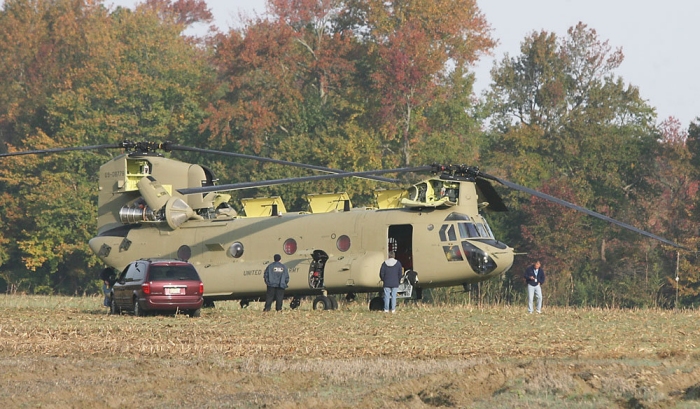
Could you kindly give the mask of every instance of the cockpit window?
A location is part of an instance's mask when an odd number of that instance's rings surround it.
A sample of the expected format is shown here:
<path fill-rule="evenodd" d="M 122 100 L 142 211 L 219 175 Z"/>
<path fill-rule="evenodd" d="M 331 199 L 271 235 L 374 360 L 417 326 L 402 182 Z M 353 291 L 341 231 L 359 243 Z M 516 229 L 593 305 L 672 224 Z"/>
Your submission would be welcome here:
<path fill-rule="evenodd" d="M 464 239 L 469 238 L 479 237 L 479 234 L 474 224 L 472 223 L 458 223 L 458 225 L 460 233 L 460 237 Z"/>
<path fill-rule="evenodd" d="M 475 225 L 476 229 L 478 232 L 480 237 L 487 238 L 489 238 L 490 237 L 488 233 L 483 224 L 479 223 L 476 223 Z"/>
<path fill-rule="evenodd" d="M 441 227 L 439 233 L 441 241 L 455 241 L 456 239 L 456 234 L 455 230 L 454 225 L 448 224 L 446 224 Z"/>
<path fill-rule="evenodd" d="M 446 218 L 445 221 L 453 221 L 457 220 L 466 221 L 471 221 L 471 218 L 467 215 L 455 212 L 451 212 Z"/>
<path fill-rule="evenodd" d="M 464 259 L 461 252 L 460 247 L 455 245 L 456 246 L 443 246 L 443 250 L 444 250 L 447 261 L 463 261 Z"/>
<path fill-rule="evenodd" d="M 488 237 L 493 238 L 494 238 L 494 235 L 490 227 L 486 221 L 484 221 L 484 226 L 488 233 Z"/>

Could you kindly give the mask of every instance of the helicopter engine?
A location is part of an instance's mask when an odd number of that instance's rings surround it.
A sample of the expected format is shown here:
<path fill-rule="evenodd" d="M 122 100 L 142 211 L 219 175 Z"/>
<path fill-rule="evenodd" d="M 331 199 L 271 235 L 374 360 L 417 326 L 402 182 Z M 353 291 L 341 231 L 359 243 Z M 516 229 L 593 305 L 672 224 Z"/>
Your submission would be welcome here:
<path fill-rule="evenodd" d="M 137 184 L 138 189 L 142 196 L 137 201 L 130 205 L 122 207 L 119 212 L 120 221 L 125 224 L 136 224 L 146 222 L 159 222 L 166 221 L 171 229 L 176 229 L 186 221 L 192 218 L 197 218 L 201 219 L 201 216 L 196 215 L 194 211 L 183 199 L 171 196 L 166 189 L 151 176 L 145 176 Z"/>

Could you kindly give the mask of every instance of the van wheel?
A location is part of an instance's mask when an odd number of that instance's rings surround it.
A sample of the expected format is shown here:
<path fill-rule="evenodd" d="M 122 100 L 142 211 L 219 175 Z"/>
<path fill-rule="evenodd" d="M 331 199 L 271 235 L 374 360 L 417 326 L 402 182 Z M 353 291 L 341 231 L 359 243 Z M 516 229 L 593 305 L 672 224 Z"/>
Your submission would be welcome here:
<path fill-rule="evenodd" d="M 134 315 L 137 316 L 145 316 L 145 312 L 139 305 L 139 303 L 137 299 L 135 299 L 134 302 Z"/>
<path fill-rule="evenodd" d="M 201 316 L 201 309 L 190 310 L 189 315 L 191 317 L 196 318 Z"/>
<path fill-rule="evenodd" d="M 114 297 L 110 298 L 110 314 L 115 315 L 119 315 L 121 312 L 120 308 L 118 307 L 114 298 L 112 298 Z"/>

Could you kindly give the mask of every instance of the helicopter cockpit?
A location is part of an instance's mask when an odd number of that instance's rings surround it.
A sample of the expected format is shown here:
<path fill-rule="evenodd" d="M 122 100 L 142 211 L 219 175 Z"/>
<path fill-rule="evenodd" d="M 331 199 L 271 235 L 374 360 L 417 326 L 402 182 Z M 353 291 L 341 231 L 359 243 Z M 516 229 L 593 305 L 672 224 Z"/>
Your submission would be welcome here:
<path fill-rule="evenodd" d="M 497 265 L 491 254 L 486 252 L 475 245 L 477 241 L 488 244 L 499 249 L 506 249 L 506 245 L 496 240 L 487 222 L 481 216 L 473 217 L 453 211 L 445 220 L 439 231 L 439 236 L 442 243 L 445 256 L 448 262 L 462 262 L 466 260 L 477 274 L 488 274 L 495 270 Z"/>

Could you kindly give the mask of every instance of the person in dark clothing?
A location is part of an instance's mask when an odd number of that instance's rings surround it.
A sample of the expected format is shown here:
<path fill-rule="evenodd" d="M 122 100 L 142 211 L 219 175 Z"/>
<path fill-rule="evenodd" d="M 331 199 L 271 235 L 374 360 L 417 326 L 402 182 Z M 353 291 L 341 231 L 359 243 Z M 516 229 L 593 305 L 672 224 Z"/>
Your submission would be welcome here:
<path fill-rule="evenodd" d="M 396 308 L 396 301 L 397 293 L 401 278 L 403 274 L 403 269 L 401 263 L 395 259 L 395 253 L 391 250 L 388 254 L 388 259 L 383 262 L 380 271 L 380 278 L 383 282 L 384 298 L 384 312 L 390 312 L 394 313 Z"/>
<path fill-rule="evenodd" d="M 267 286 L 266 299 L 265 306 L 263 311 L 270 311 L 273 300 L 276 300 L 276 311 L 281 311 L 282 309 L 284 294 L 285 289 L 288 287 L 289 275 L 287 267 L 280 261 L 282 257 L 278 254 L 274 254 L 274 262 L 268 265 L 264 272 L 264 280 Z"/>
<path fill-rule="evenodd" d="M 528 267 L 525 272 L 525 280 L 528 285 L 528 313 L 533 313 L 533 299 L 536 294 L 537 297 L 537 314 L 541 313 L 542 305 L 542 293 L 541 286 L 545 281 L 545 274 L 540 262 L 538 259 L 534 264 Z"/>
<path fill-rule="evenodd" d="M 103 283 L 102 287 L 104 298 L 103 305 L 106 307 L 110 307 L 111 303 L 110 294 L 112 287 L 116 281 L 116 274 L 111 267 L 107 267 L 102 270 L 100 274 L 100 278 Z"/>

